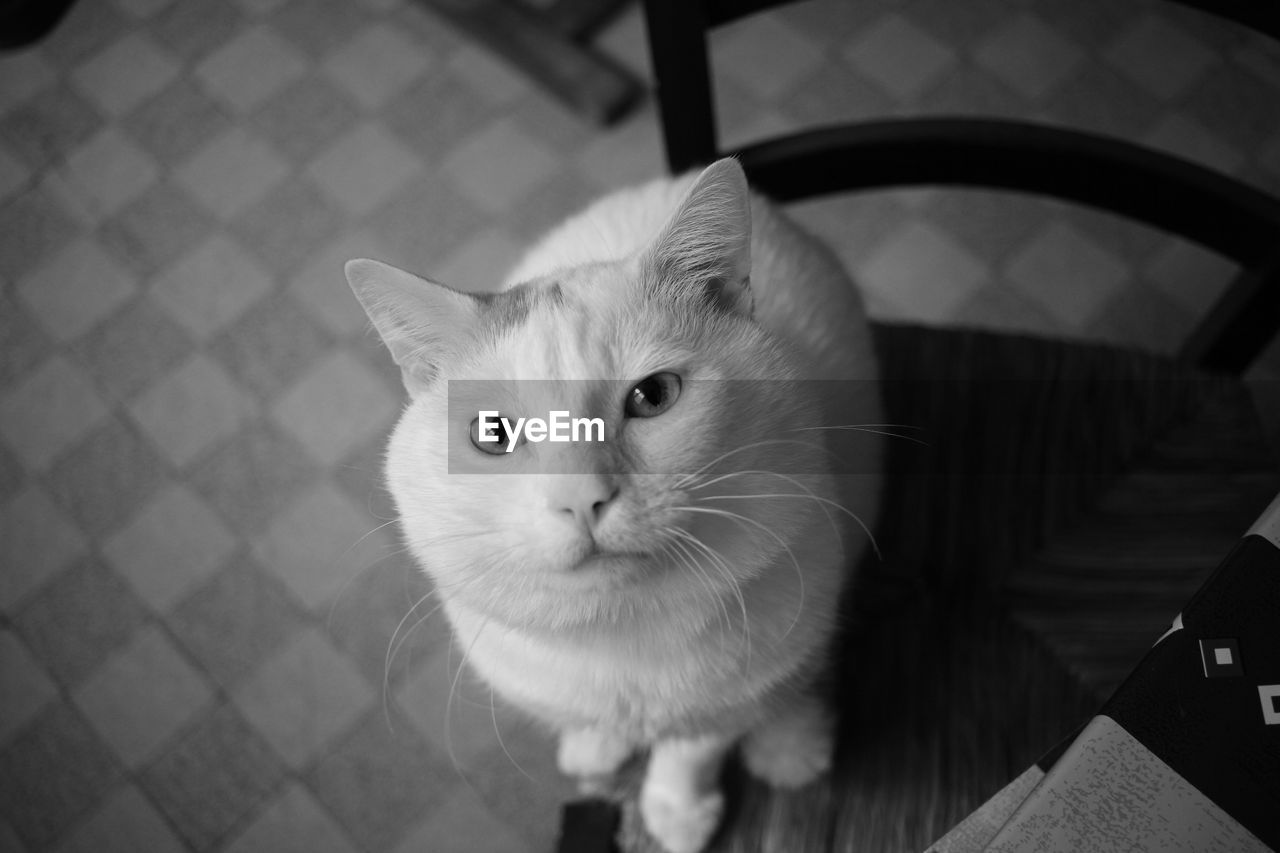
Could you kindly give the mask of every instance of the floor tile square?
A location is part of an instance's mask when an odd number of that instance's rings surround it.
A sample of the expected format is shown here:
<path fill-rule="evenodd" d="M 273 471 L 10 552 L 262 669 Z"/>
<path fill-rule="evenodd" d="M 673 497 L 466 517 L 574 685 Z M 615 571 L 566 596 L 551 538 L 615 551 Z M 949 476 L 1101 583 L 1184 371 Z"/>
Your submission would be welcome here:
<path fill-rule="evenodd" d="M 0 810 L 21 840 L 33 849 L 43 849 L 59 838 L 73 822 L 85 815 L 119 782 L 120 768 L 109 750 L 97 737 L 77 712 L 64 702 L 54 704 L 0 753 Z"/>
<path fill-rule="evenodd" d="M 560 166 L 560 160 L 551 150 L 522 130 L 514 121 L 503 119 L 490 125 L 460 145 L 441 165 L 444 172 L 459 191 L 483 210 L 495 214 L 501 213 L 522 197 L 551 178 Z"/>
<path fill-rule="evenodd" d="M 54 356 L 17 386 L 0 396 L 0 435 L 30 469 L 42 470 L 104 420 L 109 411 L 84 372 L 63 356 Z"/>
<path fill-rule="evenodd" d="M 209 352 L 234 375 L 240 385 L 252 392 L 264 404 L 275 402 L 310 368 L 331 352 L 334 343 L 333 336 L 309 318 L 306 311 L 289 295 L 283 294 L 260 303 L 260 309 L 250 312 L 211 345 Z"/>
<path fill-rule="evenodd" d="M 802 32 L 792 28 L 776 16 L 760 16 L 742 20 L 716 32 L 711 41 L 712 65 L 762 99 L 776 99 L 793 88 L 797 83 L 823 63 L 822 47 Z"/>
<path fill-rule="evenodd" d="M 665 171 L 664 157 L 661 136 L 654 113 L 643 108 L 583 147 L 577 166 L 582 175 L 602 190 L 610 190 L 645 181 Z"/>
<path fill-rule="evenodd" d="M 558 833 L 558 821 L 561 805 L 577 796 L 573 783 L 555 768 L 555 740 L 531 725 L 517 731 L 504 728 L 505 751 L 501 749 L 488 752 L 466 774 L 468 785 L 492 815 L 508 827 L 533 850 L 551 849 L 555 844 Z"/>
<path fill-rule="evenodd" d="M 33 188 L 0 206 L 0 233 L 5 234 L 7 250 L 0 253 L 0 275 L 16 280 L 39 264 L 49 253 L 74 239 L 79 229 L 68 213 L 40 188 Z"/>
<path fill-rule="evenodd" d="M 1086 63 L 1082 69 L 1058 87 L 1046 101 L 1046 108 L 1055 121 L 1081 129 L 1128 138 L 1135 138 L 1150 127 L 1162 110 L 1161 102 L 1111 67 L 1096 63 Z"/>
<path fill-rule="evenodd" d="M 195 75 L 207 89 L 232 109 L 242 113 L 250 111 L 283 88 L 307 74 L 306 58 L 287 42 L 278 37 L 268 26 L 258 25 L 244 30 L 208 56 L 195 67 Z"/>
<path fill-rule="evenodd" d="M 491 853 L 534 853 L 536 848 L 497 818 L 471 790 L 462 788 L 432 812 L 431 816 L 412 832 L 395 849 L 395 853 L 408 853 L 428 849 L 435 853 L 469 853 L 481 850 Z"/>
<path fill-rule="evenodd" d="M 364 216 L 388 199 L 422 169 L 422 164 L 416 155 L 397 140 L 382 126 L 369 122 L 362 122 L 325 149 L 307 168 L 307 174 L 352 216 Z"/>
<path fill-rule="evenodd" d="M 56 462 L 47 479 L 51 493 L 87 533 L 95 537 L 106 536 L 135 513 L 166 478 L 166 467 L 149 442 L 142 439 L 135 427 L 114 416 Z"/>
<path fill-rule="evenodd" d="M 442 175 L 432 175 L 427 178 L 413 183 L 380 208 L 369 218 L 367 226 L 370 233 L 376 234 L 381 259 L 429 278 L 436 277 L 444 259 L 489 225 L 493 217 L 481 212 Z M 536 190 L 521 203 L 521 208 L 530 208 L 537 204 L 540 195 Z M 341 283 L 346 292 L 342 296 L 344 304 L 351 295 L 344 278 Z M 512 215 L 513 219 L 525 220 L 523 215 Z M 594 195 L 594 190 L 588 186 L 586 191 Z M 548 186 L 559 186 L 558 181 Z"/>
<path fill-rule="evenodd" d="M 178 0 L 113 0 L 114 5 L 121 11 L 135 18 L 142 19 L 150 18 L 171 5 Z"/>
<path fill-rule="evenodd" d="M 56 849 L 58 853 L 159 853 L 186 853 L 187 849 L 144 795 L 134 785 L 126 785 L 108 796 Z"/>
<path fill-rule="evenodd" d="M 375 692 L 350 662 L 316 629 L 307 629 L 295 636 L 233 691 L 233 701 L 246 718 L 293 768 L 302 768 L 325 751 L 333 739 L 352 725 L 361 714 L 375 704 Z"/>
<path fill-rule="evenodd" d="M 94 671 L 106 658 L 130 639 L 150 617 L 146 608 L 135 596 L 125 581 L 96 559 L 82 560 L 56 577 L 28 599 L 13 621 L 15 628 L 27 646 L 50 674 L 64 686 L 73 688 Z M 68 630 L 68 625 L 75 625 L 75 630 Z"/>
<path fill-rule="evenodd" d="M 293 0 L 267 18 L 274 30 L 304 52 L 313 57 L 323 56 L 345 42 L 367 22 L 366 12 L 357 5 L 346 0 Z"/>
<path fill-rule="evenodd" d="M 0 114 L 7 112 L 40 92 L 53 86 L 58 76 L 55 66 L 41 53 L 37 51 L 8 52 L 0 57 Z"/>
<path fill-rule="evenodd" d="M 0 507 L 0 554 L 5 570 L 0 573 L 0 608 L 10 613 L 22 599 L 86 552 L 88 545 L 71 520 L 37 486 L 29 486 Z"/>
<path fill-rule="evenodd" d="M 364 28 L 327 57 L 322 64 L 322 73 L 340 87 L 366 110 L 374 110 L 382 107 L 426 70 L 434 59 L 424 46 L 403 33 L 384 24 L 378 23 Z"/>
<path fill-rule="evenodd" d="M 955 51 L 917 26 L 900 14 L 890 13 L 868 28 L 844 50 L 844 57 L 864 74 L 878 83 L 887 93 L 900 100 L 917 97 L 938 80 L 957 60 Z"/>
<path fill-rule="evenodd" d="M 367 715 L 348 739 L 338 745 L 306 775 L 309 786 L 349 834 L 371 850 L 386 850 L 401 840 L 431 811 L 441 806 L 453 791 L 463 784 L 444 757 L 422 742 L 418 736 L 403 727 L 390 731 L 380 709 Z"/>
<path fill-rule="evenodd" d="M 1102 49 L 1102 57 L 1115 68 L 1158 98 L 1167 101 L 1176 97 L 1202 76 L 1215 61 L 1213 52 L 1197 39 L 1162 15 L 1147 14 L 1117 36 Z"/>
<path fill-rule="evenodd" d="M 179 74 L 180 65 L 150 37 L 136 32 L 131 32 L 99 52 L 75 69 L 71 75 L 71 85 L 108 115 L 120 116 L 161 90 Z"/>
<path fill-rule="evenodd" d="M 233 3 L 198 3 L 176 2 L 163 10 L 153 18 L 151 23 L 152 33 L 168 50 L 193 64 L 235 35 L 243 25 L 243 14 Z"/>
<path fill-rule="evenodd" d="M 188 474 L 191 483 L 241 537 L 259 533 L 286 504 L 319 477 L 320 469 L 305 450 L 274 427 L 262 422 L 254 422 L 194 466 Z"/>
<path fill-rule="evenodd" d="M 73 700 L 91 725 L 128 767 L 137 768 L 147 761 L 211 700 L 213 693 L 203 677 L 182 658 L 162 631 L 153 626 L 144 630 L 110 658 L 74 692 Z"/>
<path fill-rule="evenodd" d="M 0 629 L 0 696 L 4 697 L 0 704 L 0 745 L 5 744 L 37 716 L 57 695 L 57 687 L 21 641 L 9 629 Z"/>
<path fill-rule="evenodd" d="M 328 605 L 347 583 L 396 547 L 393 538 L 365 511 L 327 483 L 310 490 L 287 506 L 255 541 L 253 547 L 254 556 L 267 570 L 284 583 L 303 605 L 314 612 Z"/>
<path fill-rule="evenodd" d="M 227 222 L 263 197 L 270 189 L 284 180 L 289 172 L 289 164 L 265 142 L 235 125 L 231 130 L 213 139 L 177 168 L 174 174 L 177 182 L 216 216 Z"/>
<path fill-rule="evenodd" d="M 44 325 L 54 338 L 62 342 L 71 341 L 88 331 L 131 298 L 138 291 L 138 284 L 132 275 L 95 241 L 81 238 L 52 256 L 18 283 L 18 292 L 32 312 Z"/>
<path fill-rule="evenodd" d="M 197 354 L 154 385 L 130 405 L 130 412 L 146 433 L 175 466 L 182 467 L 192 462 L 215 442 L 226 438 L 257 413 L 256 403 L 237 386 L 221 367 L 207 357 Z"/>
<path fill-rule="evenodd" d="M 1078 331 L 1125 282 L 1130 275 L 1125 263 L 1072 226 L 1057 221 L 1048 226 L 1011 257 L 1006 269 L 1006 276 L 1028 297 L 1037 303 L 1070 330 Z"/>
<path fill-rule="evenodd" d="M 306 76 L 262 104 L 247 120 L 252 129 L 285 156 L 296 162 L 308 160 L 332 142 L 341 133 L 357 121 L 358 111 L 345 96 L 321 76 L 312 74 Z"/>
<path fill-rule="evenodd" d="M 237 320 L 255 303 L 272 289 L 273 283 L 269 272 L 235 240 L 222 234 L 215 234 L 161 272 L 152 285 L 152 299 L 198 339 L 207 339 Z"/>
<path fill-rule="evenodd" d="M 277 853 L 354 853 L 358 849 L 334 820 L 302 785 L 292 784 L 248 827 L 226 849 L 227 853 L 257 853 L 262 850 Z"/>
<path fill-rule="evenodd" d="M 175 607 L 167 616 L 169 626 L 188 653 L 224 688 L 232 687 L 303 627 L 305 615 L 279 583 L 272 579 L 251 561 L 245 558 L 216 573 L 208 583 L 195 591 Z"/>
<path fill-rule="evenodd" d="M 169 486 L 159 491 L 144 507 L 141 512 L 106 542 L 103 549 L 107 559 L 114 569 L 130 583 L 138 596 L 159 612 L 163 612 L 198 586 L 225 563 L 235 548 L 238 541 L 205 502 L 184 486 Z"/>
<path fill-rule="evenodd" d="M 478 767 L 482 758 L 491 751 L 501 751 L 506 737 L 523 726 L 524 721 L 498 698 L 492 697 L 489 686 L 478 679 L 473 670 L 465 669 L 460 673 L 462 652 L 453 643 L 434 650 L 423 665 L 408 676 L 395 692 L 396 701 L 410 725 L 460 769 L 463 774 Z"/>
<path fill-rule="evenodd" d="M 180 741 L 142 773 L 140 785 L 184 841 L 197 850 L 207 849 L 224 837 L 264 803 L 285 782 L 285 770 L 269 745 L 228 705 L 222 705 L 205 716 L 183 735 Z"/>
<path fill-rule="evenodd" d="M 471 87 L 473 82 L 463 77 L 450 65 L 423 76 L 388 104 L 380 118 L 427 163 L 435 163 L 447 156 L 456 146 L 494 120 L 495 110 L 484 98 L 477 96 Z"/>
<path fill-rule="evenodd" d="M 1192 316 L 1201 317 L 1225 290 L 1238 270 L 1238 266 L 1224 257 L 1186 241 L 1170 241 L 1144 263 L 1142 270 L 1145 279 Z"/>
<path fill-rule="evenodd" d="M 0 345 L 6 357 L 0 360 L 0 388 L 10 388 L 15 383 L 28 377 L 46 357 L 52 343 L 40 328 L 40 324 L 31 316 L 12 291 L 0 293 Z M 0 449 L 4 449 L 4 443 L 0 441 Z M 11 453 L 5 448 L 5 454 Z"/>
<path fill-rule="evenodd" d="M 516 102 L 532 88 L 532 83 L 509 64 L 479 46 L 464 42 L 458 46 L 448 61 L 449 70 L 459 79 L 467 81 L 467 90 L 492 107 L 507 106 Z"/>
<path fill-rule="evenodd" d="M 186 358 L 193 345 L 188 334 L 147 298 L 135 301 L 76 342 L 73 348 L 81 363 L 105 394 L 117 400 L 128 400 Z M 139 341 L 146 341 L 146 346 L 139 346 Z"/>
<path fill-rule="evenodd" d="M 919 320 L 937 322 L 945 319 L 989 279 L 990 272 L 982 261 L 941 231 L 927 223 L 912 221 L 870 253 L 859 271 L 859 279 L 865 287 L 878 292 Z"/>
<path fill-rule="evenodd" d="M 481 232 L 440 261 L 432 271 L 433 277 L 445 284 L 465 291 L 490 292 L 498 290 L 522 255 L 525 247 L 500 229 L 489 229 Z"/>
<path fill-rule="evenodd" d="M 0 145 L 0 204 L 19 192 L 32 182 L 35 173 Z"/>
<path fill-rule="evenodd" d="M 1085 58 L 1082 51 L 1035 15 L 1024 13 L 992 33 L 979 44 L 975 51 L 975 58 L 980 65 L 999 77 L 1003 82 L 1030 99 L 1042 98 L 1072 75 Z"/>
<path fill-rule="evenodd" d="M 340 234 L 346 221 L 342 210 L 308 180 L 290 180 L 281 185 L 237 217 L 231 228 L 233 234 L 271 269 L 283 275 L 295 272 L 309 261 L 319 251 Z"/>
<path fill-rule="evenodd" d="M 103 217 L 111 215 L 141 195 L 159 178 L 160 172 L 152 157 L 114 128 L 109 127 L 92 136 L 85 144 L 69 153 L 65 165 L 66 179 L 70 187 L 81 194 L 94 213 Z"/>
<path fill-rule="evenodd" d="M 1274 106 L 1280 98 L 1280 87 L 1230 67 L 1218 67 L 1205 75 L 1181 98 L 1179 110 L 1206 128 L 1212 128 L 1214 135 L 1230 146 L 1242 151 L 1260 151 L 1270 138 L 1280 130 L 1280 112 Z M 1280 65 L 1280 51 L 1276 61 Z"/>
<path fill-rule="evenodd" d="M 214 219 L 184 193 L 166 182 L 152 188 L 105 223 L 98 234 L 99 240 L 120 255 L 129 259 L 132 266 L 147 274 L 156 272 L 179 258 L 200 243 L 214 228 Z"/>
<path fill-rule="evenodd" d="M 280 399 L 271 411 L 272 418 L 311 452 L 318 461 L 326 465 L 334 465 L 361 442 L 388 431 L 400 409 L 399 397 L 388 388 L 384 379 L 371 371 L 365 363 L 345 351 L 340 350 L 320 361 Z"/>
<path fill-rule="evenodd" d="M 227 112 L 209 95 L 188 76 L 184 75 L 123 119 L 122 125 L 134 140 L 160 162 L 167 164 L 180 163 L 210 140 L 227 131 L 232 125 Z"/>
<path fill-rule="evenodd" d="M 96 131 L 102 128 L 104 120 L 93 106 L 69 88 L 57 87 L 42 92 L 39 96 L 18 106 L 0 118 L 0 136 L 18 159 L 31 169 L 43 169 L 64 159 L 67 153 L 86 141 Z"/>

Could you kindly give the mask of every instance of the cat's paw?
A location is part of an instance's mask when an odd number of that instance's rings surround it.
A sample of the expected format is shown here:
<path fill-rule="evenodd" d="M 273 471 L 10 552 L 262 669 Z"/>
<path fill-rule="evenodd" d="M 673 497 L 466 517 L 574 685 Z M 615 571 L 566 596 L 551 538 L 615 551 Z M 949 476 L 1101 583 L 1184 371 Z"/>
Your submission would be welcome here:
<path fill-rule="evenodd" d="M 557 765 L 562 773 L 576 778 L 583 793 L 598 793 L 632 754 L 633 748 L 626 740 L 608 732 L 597 729 L 577 729 L 562 733 L 557 752 Z"/>
<path fill-rule="evenodd" d="M 724 797 L 717 789 L 694 797 L 657 786 L 646 785 L 640 797 L 640 810 L 646 829 L 667 853 L 699 853 L 708 843 L 718 827 L 724 812 Z"/>
<path fill-rule="evenodd" d="M 742 742 L 741 751 L 744 764 L 752 775 L 776 787 L 785 788 L 797 788 L 806 785 L 830 769 L 834 750 L 834 724 L 829 714 L 818 703 L 812 702 L 791 711 L 749 732 Z"/>

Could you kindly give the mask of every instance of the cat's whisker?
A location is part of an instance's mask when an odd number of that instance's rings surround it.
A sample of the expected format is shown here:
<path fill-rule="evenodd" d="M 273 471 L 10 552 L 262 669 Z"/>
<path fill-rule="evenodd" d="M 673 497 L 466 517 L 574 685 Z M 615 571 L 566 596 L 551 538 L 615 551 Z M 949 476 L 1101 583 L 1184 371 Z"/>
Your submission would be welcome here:
<path fill-rule="evenodd" d="M 721 554 L 690 532 L 677 528 L 673 528 L 683 541 L 707 556 L 713 568 L 725 579 L 739 606 L 742 618 L 743 634 L 743 643 L 745 648 L 744 669 L 749 669 L 752 649 L 750 634 L 750 620 L 741 587 L 729 566 Z"/>
<path fill-rule="evenodd" d="M 694 471 L 683 475 L 676 480 L 674 488 L 683 488 L 690 482 L 694 481 L 712 466 L 737 453 L 764 446 L 783 444 L 801 446 L 813 450 L 820 450 L 831 455 L 835 455 L 833 451 L 812 442 L 801 441 L 797 439 L 766 439 L 748 443 L 727 451 Z"/>
<path fill-rule="evenodd" d="M 489 695 L 490 701 L 489 703 L 493 728 L 499 744 L 503 752 L 511 763 L 526 779 L 536 784 L 537 780 L 526 771 L 513 756 L 506 746 L 501 733 L 497 718 L 494 689 L 490 684 Z"/>
<path fill-rule="evenodd" d="M 778 472 L 763 470 L 746 470 L 727 473 L 692 487 L 687 491 L 695 491 L 737 476 L 754 475 L 773 476 L 786 481 L 803 490 L 806 494 L 818 497 L 810 488 L 801 481 L 793 477 Z M 823 511 L 836 534 L 837 538 L 842 540 L 841 531 L 835 520 L 825 506 L 820 504 Z M 699 497 L 698 500 L 705 500 L 705 497 Z"/>
<path fill-rule="evenodd" d="M 880 549 L 871 531 L 858 515 L 836 501 L 814 494 L 809 490 L 806 494 L 790 493 L 783 493 L 740 495 L 715 495 L 698 497 L 697 501 L 734 500 L 765 498 L 796 497 L 814 500 L 824 507 L 831 506 L 843 512 L 856 522 L 867 536 L 877 559 L 883 559 Z"/>
<path fill-rule="evenodd" d="M 712 514 L 749 524 L 764 532 L 772 538 L 786 551 L 792 562 L 799 584 L 800 598 L 795 615 L 791 623 L 783 634 L 781 639 L 785 639 L 790 633 L 798 622 L 805 606 L 806 593 L 803 572 L 791 549 L 781 537 L 769 527 L 747 516 L 725 510 L 701 507 L 686 507 L 680 507 L 686 511 Z"/>
<path fill-rule="evenodd" d="M 905 425 L 883 425 L 887 428 L 882 429 L 872 428 L 879 425 L 835 425 L 833 426 L 807 427 L 796 428 L 791 431 L 819 431 L 834 430 L 863 432 L 910 441 L 927 447 L 932 445 L 921 439 L 888 431 L 889 428 L 906 429 L 922 429 Z"/>
<path fill-rule="evenodd" d="M 722 626 L 722 639 L 726 638 L 727 633 L 732 629 L 732 623 L 722 597 L 715 589 L 714 584 L 702 568 L 698 566 L 696 556 L 689 552 L 685 543 L 677 537 L 683 532 L 671 527 L 662 527 L 662 531 L 672 538 L 662 544 L 660 550 L 665 554 L 675 557 L 698 578 L 699 582 L 707 591 L 709 595 L 718 606 L 718 613 Z M 672 550 L 667 552 L 668 547 Z"/>
<path fill-rule="evenodd" d="M 394 727 L 391 719 L 389 705 L 389 687 L 391 667 L 395 654 L 399 647 L 396 643 L 397 637 L 400 631 L 416 610 L 434 594 L 434 589 L 426 593 L 417 600 L 396 626 L 388 642 L 388 648 L 384 658 L 384 675 L 382 687 L 382 700 L 384 715 L 389 730 L 394 732 Z M 438 609 L 439 605 L 422 618 L 427 619 Z M 414 627 L 421 623 L 421 619 Z"/>
<path fill-rule="evenodd" d="M 444 734 L 447 752 L 454 770 L 464 779 L 467 779 L 459 763 L 453 746 L 451 725 L 452 721 L 452 710 L 455 696 L 461 677 L 471 653 L 483 632 L 491 620 L 487 616 L 481 623 L 464 652 L 463 656 L 452 679 L 445 709 Z"/>

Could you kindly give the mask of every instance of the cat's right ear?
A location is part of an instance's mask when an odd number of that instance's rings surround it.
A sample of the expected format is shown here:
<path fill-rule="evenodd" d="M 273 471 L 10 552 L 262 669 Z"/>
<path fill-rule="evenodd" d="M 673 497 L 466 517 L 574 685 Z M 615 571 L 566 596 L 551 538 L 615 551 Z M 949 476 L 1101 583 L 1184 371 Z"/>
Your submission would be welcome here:
<path fill-rule="evenodd" d="M 407 390 L 413 396 L 434 379 L 441 364 L 455 354 L 471 339 L 479 318 L 480 304 L 476 298 L 384 263 L 367 259 L 357 259 L 346 262 L 344 269 L 349 284 L 401 370 Z"/>

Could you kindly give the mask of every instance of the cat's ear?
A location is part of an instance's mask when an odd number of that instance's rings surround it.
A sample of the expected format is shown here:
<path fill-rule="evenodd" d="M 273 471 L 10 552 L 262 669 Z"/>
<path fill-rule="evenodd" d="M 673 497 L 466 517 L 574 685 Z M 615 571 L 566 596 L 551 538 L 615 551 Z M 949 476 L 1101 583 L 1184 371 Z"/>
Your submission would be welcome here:
<path fill-rule="evenodd" d="M 749 283 L 751 255 L 751 218 L 748 186 L 741 166 L 731 157 L 714 162 L 701 173 L 644 258 L 661 290 L 687 291 L 691 288 L 709 303 L 735 312 L 751 314 L 751 296 Z"/>
<path fill-rule="evenodd" d="M 430 281 L 384 263 L 367 259 L 357 259 L 346 262 L 344 269 L 349 284 L 403 373 L 406 388 L 414 395 L 435 377 L 441 363 L 460 350 L 472 338 L 480 316 L 481 304 L 477 298 Z"/>

